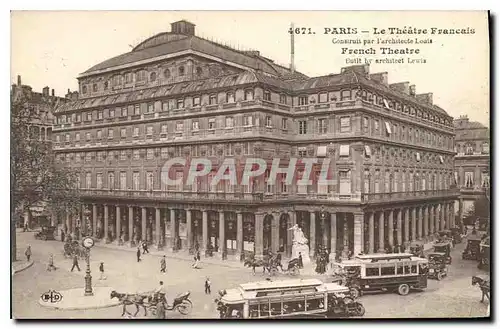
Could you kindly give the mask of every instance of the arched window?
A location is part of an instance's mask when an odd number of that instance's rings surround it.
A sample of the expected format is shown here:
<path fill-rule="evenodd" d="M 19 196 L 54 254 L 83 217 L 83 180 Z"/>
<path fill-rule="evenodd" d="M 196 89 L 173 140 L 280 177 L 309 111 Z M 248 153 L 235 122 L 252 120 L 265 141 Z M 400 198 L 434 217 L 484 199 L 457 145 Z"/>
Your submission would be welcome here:
<path fill-rule="evenodd" d="M 82 88 L 82 93 L 85 94 L 87 93 L 87 87 L 85 84 Z"/>
<path fill-rule="evenodd" d="M 157 74 L 156 76 L 156 72 L 151 72 L 150 75 L 150 81 L 152 81 L 152 82 L 156 80 Z"/>
<path fill-rule="evenodd" d="M 146 71 L 142 70 L 136 73 L 136 80 L 139 81 L 145 81 L 146 79 Z"/>
<path fill-rule="evenodd" d="M 104 81 L 104 90 L 107 90 L 109 88 L 109 84 L 107 80 L 105 83 Z"/>
<path fill-rule="evenodd" d="M 97 92 L 98 88 L 97 84 L 93 84 L 93 92 Z"/>
<path fill-rule="evenodd" d="M 200 67 L 196 67 L 196 74 L 197 76 L 201 76 L 203 73 L 203 69 Z"/>
<path fill-rule="evenodd" d="M 489 143 L 484 142 L 482 145 L 482 153 L 484 154 L 488 154 L 489 152 Z"/>
<path fill-rule="evenodd" d="M 171 73 L 169 69 L 167 69 L 169 68 L 165 69 L 163 73 L 165 78 L 167 78 L 167 79 L 171 77 Z"/>
<path fill-rule="evenodd" d="M 182 76 L 184 75 L 185 71 L 185 70 L 184 66 L 180 66 L 179 69 L 179 75 Z"/>
<path fill-rule="evenodd" d="M 114 86 L 118 86 L 122 84 L 122 76 L 120 75 L 116 75 L 116 77 L 115 75 L 113 79 L 114 85 Z"/>
<path fill-rule="evenodd" d="M 253 90 L 249 89 L 247 89 L 246 91 L 245 89 L 244 98 L 246 100 L 253 100 Z"/>

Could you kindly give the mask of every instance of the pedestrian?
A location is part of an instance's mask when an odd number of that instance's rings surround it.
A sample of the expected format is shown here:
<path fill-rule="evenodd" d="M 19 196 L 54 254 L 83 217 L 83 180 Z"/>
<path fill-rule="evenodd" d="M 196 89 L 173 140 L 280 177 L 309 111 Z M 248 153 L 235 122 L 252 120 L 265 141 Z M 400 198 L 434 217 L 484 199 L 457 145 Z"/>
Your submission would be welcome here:
<path fill-rule="evenodd" d="M 301 270 L 303 267 L 303 261 L 302 257 L 301 252 L 299 252 L 298 259 L 298 265 Z"/>
<path fill-rule="evenodd" d="M 101 260 L 99 268 L 100 273 L 100 277 L 99 280 L 106 280 L 106 277 L 104 275 L 104 264 Z"/>
<path fill-rule="evenodd" d="M 75 267 L 79 270 L 77 271 L 81 271 L 80 266 L 79 268 L 78 258 L 76 254 L 76 252 L 73 256 L 73 264 L 71 270 L 72 273 Z"/>
<path fill-rule="evenodd" d="M 147 241 L 144 241 L 142 244 L 143 250 L 143 254 L 148 253 L 149 253 Z"/>
<path fill-rule="evenodd" d="M 196 258 L 198 262 L 201 260 L 200 252 L 198 248 L 196 255 Z"/>
<path fill-rule="evenodd" d="M 61 242 L 64 242 L 65 240 L 65 235 L 64 230 L 61 229 Z"/>
<path fill-rule="evenodd" d="M 205 281 L 205 294 L 211 294 L 211 283 L 208 277 L 207 277 Z"/>
<path fill-rule="evenodd" d="M 31 254 L 32 256 L 31 245 L 28 245 L 28 246 L 25 252 L 25 256 L 27 257 L 27 262 L 31 261 L 30 260 Z"/>
<path fill-rule="evenodd" d="M 24 232 L 27 232 L 28 230 L 28 224 L 26 223 L 24 223 Z"/>
<path fill-rule="evenodd" d="M 165 255 L 161 258 L 160 263 L 160 272 L 162 273 L 166 273 L 166 257 Z"/>
<path fill-rule="evenodd" d="M 157 319 L 165 319 L 166 317 L 165 305 L 163 301 L 163 300 L 157 303 Z"/>
<path fill-rule="evenodd" d="M 199 269 L 199 264 L 198 260 L 196 256 L 194 256 L 194 262 L 192 266 L 193 269 Z"/>
<path fill-rule="evenodd" d="M 53 254 L 51 254 L 50 253 L 47 267 L 47 271 L 51 271 L 52 269 L 54 270 L 58 269 L 54 266 L 54 263 Z"/>
<path fill-rule="evenodd" d="M 141 260 L 141 253 L 140 248 L 138 245 L 136 254 L 137 256 L 137 262 L 140 262 Z"/>

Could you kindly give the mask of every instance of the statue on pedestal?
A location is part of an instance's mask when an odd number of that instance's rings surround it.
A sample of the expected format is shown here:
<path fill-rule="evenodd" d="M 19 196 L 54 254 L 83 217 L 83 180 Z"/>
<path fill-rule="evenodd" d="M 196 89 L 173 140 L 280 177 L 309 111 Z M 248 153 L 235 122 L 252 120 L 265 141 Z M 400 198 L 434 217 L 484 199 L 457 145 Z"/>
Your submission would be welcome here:
<path fill-rule="evenodd" d="M 305 236 L 301 228 L 296 224 L 288 230 L 293 230 L 292 249 L 292 259 L 299 258 L 299 253 L 301 254 L 303 265 L 309 264 L 311 261 L 309 257 L 309 251 L 308 240 Z"/>

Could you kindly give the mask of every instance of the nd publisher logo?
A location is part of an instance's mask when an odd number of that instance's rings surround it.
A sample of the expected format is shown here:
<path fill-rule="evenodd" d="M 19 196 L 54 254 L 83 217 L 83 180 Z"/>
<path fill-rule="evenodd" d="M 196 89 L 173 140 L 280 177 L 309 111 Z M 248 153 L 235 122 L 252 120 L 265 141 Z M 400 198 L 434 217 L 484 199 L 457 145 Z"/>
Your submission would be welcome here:
<path fill-rule="evenodd" d="M 55 291 L 56 290 L 49 290 L 49 291 L 41 295 L 41 300 L 44 302 L 57 303 L 61 301 L 63 297 L 60 293 Z"/>

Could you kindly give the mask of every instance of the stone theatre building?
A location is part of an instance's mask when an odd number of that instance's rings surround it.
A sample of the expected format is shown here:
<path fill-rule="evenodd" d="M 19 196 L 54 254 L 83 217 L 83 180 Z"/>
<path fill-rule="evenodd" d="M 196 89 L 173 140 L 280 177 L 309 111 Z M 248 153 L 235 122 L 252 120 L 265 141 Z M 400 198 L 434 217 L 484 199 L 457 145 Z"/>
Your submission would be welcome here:
<path fill-rule="evenodd" d="M 104 61 L 79 75 L 79 100 L 58 107 L 54 135 L 58 161 L 79 169 L 79 183 L 86 205 L 81 218 L 65 218 L 66 225 L 71 232 L 88 217 L 92 233 L 104 243 L 122 243 L 133 246 L 140 240 L 146 240 L 165 250 L 192 252 L 196 248 L 214 250 L 216 256 L 240 257 L 242 253 L 255 252 L 259 257 L 268 250 L 290 256 L 292 240 L 290 227 L 297 223 L 308 238 L 312 256 L 318 246 L 325 246 L 332 256 L 346 257 L 350 252 L 378 252 L 389 246 L 427 239 L 436 231 L 454 226 L 454 203 L 458 195 L 454 185 L 454 130 L 452 117 L 433 103 L 432 94 L 416 94 L 416 87 L 407 82 L 389 84 L 387 73 L 370 73 L 368 66 L 343 67 L 340 73 L 311 77 L 273 62 L 256 51 L 241 51 L 195 36 L 195 25 L 185 21 L 171 23 L 171 32 L 159 33 L 136 46 L 132 51 Z M 273 185 L 268 184 L 269 170 L 246 186 L 233 186 L 223 181 L 214 187 L 209 183 L 225 157 L 233 157 L 238 164 L 249 157 L 266 159 L 269 167 L 275 157 L 286 167 L 290 157 L 330 159 L 334 184 L 328 185 L 318 184 L 319 167 L 313 167 L 312 186 L 287 185 L 282 174 Z M 209 158 L 215 171 L 189 185 L 165 186 L 161 179 L 161 166 L 172 157 Z M 174 178 L 186 178 L 186 168 L 178 167 Z M 295 175 L 302 176 L 304 167 L 297 166 Z"/>

